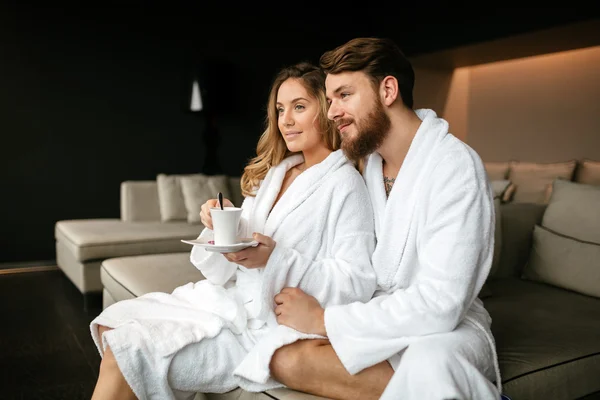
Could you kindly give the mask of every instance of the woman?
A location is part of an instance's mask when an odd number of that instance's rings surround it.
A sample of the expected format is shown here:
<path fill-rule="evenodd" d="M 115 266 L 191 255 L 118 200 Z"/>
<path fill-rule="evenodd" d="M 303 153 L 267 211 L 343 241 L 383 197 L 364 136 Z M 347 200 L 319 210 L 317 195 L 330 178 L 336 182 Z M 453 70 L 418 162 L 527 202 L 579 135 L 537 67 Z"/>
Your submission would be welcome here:
<path fill-rule="evenodd" d="M 260 245 L 223 256 L 194 245 L 190 259 L 207 279 L 179 287 L 170 294 L 152 293 L 112 305 L 102 312 L 91 324 L 92 336 L 103 358 L 93 399 L 140 398 L 190 398 L 194 392 L 225 392 L 240 387 L 254 392 L 282 386 L 269 376 L 270 357 L 277 348 L 302 338 L 314 337 L 277 324 L 273 297 L 284 287 L 298 287 L 314 296 L 322 304 L 329 305 L 368 300 L 374 292 L 376 281 L 370 260 L 375 245 L 373 216 L 366 187 L 360 174 L 339 148 L 340 138 L 327 117 L 327 103 L 324 92 L 324 73 L 310 64 L 302 63 L 282 70 L 274 80 L 269 96 L 266 129 L 258 142 L 257 155 L 245 169 L 241 182 L 244 199 L 240 230 L 240 236 L 254 236 Z M 212 225 L 208 209 L 215 201 L 211 200 L 203 206 L 201 217 L 206 226 L 199 237 L 212 237 Z"/>

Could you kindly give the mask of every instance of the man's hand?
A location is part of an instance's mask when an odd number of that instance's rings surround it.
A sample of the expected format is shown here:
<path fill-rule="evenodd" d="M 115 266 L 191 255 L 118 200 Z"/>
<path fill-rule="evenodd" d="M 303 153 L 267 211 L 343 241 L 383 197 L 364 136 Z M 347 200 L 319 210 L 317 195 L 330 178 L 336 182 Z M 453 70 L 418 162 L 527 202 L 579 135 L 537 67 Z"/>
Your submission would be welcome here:
<path fill-rule="evenodd" d="M 264 267 L 266 264 L 276 244 L 276 243 L 272 238 L 255 232 L 252 237 L 259 243 L 257 247 L 250 247 L 236 252 L 223 254 L 227 260 L 250 269 Z"/>
<path fill-rule="evenodd" d="M 275 312 L 278 323 L 305 333 L 316 334 L 323 336 L 327 335 L 324 322 L 324 310 L 319 303 L 316 298 L 307 294 L 298 288 L 287 287 L 283 289 L 274 298 L 276 305 Z"/>

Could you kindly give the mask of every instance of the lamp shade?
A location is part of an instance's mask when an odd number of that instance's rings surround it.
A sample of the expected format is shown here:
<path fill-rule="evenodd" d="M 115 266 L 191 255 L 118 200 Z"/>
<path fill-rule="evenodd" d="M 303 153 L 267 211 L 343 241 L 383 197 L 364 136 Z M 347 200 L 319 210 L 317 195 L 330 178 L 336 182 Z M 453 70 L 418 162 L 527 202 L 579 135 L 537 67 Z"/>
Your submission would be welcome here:
<path fill-rule="evenodd" d="M 202 96 L 199 83 L 197 79 L 193 79 L 190 103 L 189 108 L 190 106 L 190 111 L 194 112 L 198 112 L 202 110 L 203 108 Z"/>

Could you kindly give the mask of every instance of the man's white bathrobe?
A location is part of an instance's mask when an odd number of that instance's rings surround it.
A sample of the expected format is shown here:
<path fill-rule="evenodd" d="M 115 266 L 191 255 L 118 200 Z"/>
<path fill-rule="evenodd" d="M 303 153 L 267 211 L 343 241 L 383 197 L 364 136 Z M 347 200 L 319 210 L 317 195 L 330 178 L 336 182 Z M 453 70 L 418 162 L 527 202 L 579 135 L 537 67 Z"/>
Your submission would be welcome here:
<path fill-rule="evenodd" d="M 491 318 L 477 296 L 490 270 L 493 254 L 495 216 L 491 191 L 482 162 L 476 152 L 448 132 L 448 124 L 431 110 L 416 110 L 422 122 L 415 136 L 388 199 L 384 190 L 381 156 L 376 152 L 368 157 L 364 173 L 374 210 L 377 244 L 372 261 L 377 274 L 378 287 L 373 300 L 365 304 L 359 302 L 348 305 L 330 307 L 325 310 L 325 325 L 329 339 L 345 368 L 353 374 L 387 359 L 396 371 L 381 399 L 478 399 L 499 399 L 500 382 L 494 340 L 490 330 Z M 499 382 L 496 388 L 491 380 Z"/>
<path fill-rule="evenodd" d="M 316 297 L 321 304 L 333 305 L 370 300 L 376 288 L 376 277 L 370 260 L 375 247 L 374 219 L 367 189 L 361 175 L 340 151 L 335 151 L 323 161 L 300 174 L 273 207 L 287 171 L 304 160 L 301 155 L 293 155 L 271 169 L 259 187 L 255 197 L 247 197 L 244 201 L 239 233 L 241 237 L 250 237 L 254 231 L 272 237 L 277 243 L 265 268 L 248 269 L 227 261 L 223 255 L 194 246 L 189 258 L 207 279 L 181 286 L 170 293 L 150 293 L 135 299 L 118 302 L 105 310 L 91 323 L 91 332 L 100 353 L 109 345 L 127 381 L 139 399 L 187 399 L 195 392 L 226 392 L 239 386 L 250 391 L 259 391 L 283 386 L 270 377 L 269 362 L 276 349 L 301 338 L 314 338 L 319 336 L 304 334 L 276 323 L 273 296 L 286 286 L 298 287 Z M 98 336 L 97 325 L 116 328 L 104 333 L 102 339 Z M 212 237 L 212 230 L 204 229 L 200 237 Z"/>

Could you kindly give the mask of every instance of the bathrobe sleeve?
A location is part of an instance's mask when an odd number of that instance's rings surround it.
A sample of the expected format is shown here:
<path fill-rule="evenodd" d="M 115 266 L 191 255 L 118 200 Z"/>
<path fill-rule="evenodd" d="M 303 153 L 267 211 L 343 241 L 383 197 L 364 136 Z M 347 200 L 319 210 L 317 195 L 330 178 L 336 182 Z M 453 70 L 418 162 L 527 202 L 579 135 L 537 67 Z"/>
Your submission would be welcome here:
<path fill-rule="evenodd" d="M 220 253 L 206 251 L 202 246 L 193 246 L 190 256 L 190 261 L 204 276 L 210 282 L 217 285 L 224 285 L 229 281 L 234 279 L 238 265 L 230 262 Z M 245 236 L 247 230 L 249 215 L 249 211 L 252 207 L 253 197 L 247 197 L 243 202 L 242 207 L 243 209 L 238 230 L 238 236 Z M 198 238 L 206 238 L 211 241 L 214 237 L 212 229 L 204 228 Z"/>
<path fill-rule="evenodd" d="M 312 237 L 303 240 L 331 240 L 326 246 L 330 249 L 326 258 L 315 260 L 304 255 L 295 249 L 277 244 L 268 261 L 264 271 L 264 281 L 272 283 L 267 297 L 271 298 L 285 287 L 298 287 L 315 298 L 323 305 L 340 304 L 358 300 L 367 301 L 372 297 L 376 286 L 376 276 L 372 267 L 371 258 L 375 245 L 374 224 L 371 205 L 361 176 L 356 173 L 344 184 L 336 184 L 331 197 L 325 196 L 328 201 L 318 203 L 322 210 L 315 210 L 315 218 L 325 218 L 333 220 L 330 226 L 334 239 L 319 235 L 320 231 L 312 230 Z M 354 185 L 360 185 L 356 191 Z"/>
<path fill-rule="evenodd" d="M 402 268 L 417 268 L 411 284 L 388 294 L 376 297 L 366 304 L 357 303 L 327 308 L 325 312 L 325 323 L 327 334 L 338 356 L 347 370 L 353 374 L 388 358 L 406 346 L 411 337 L 451 331 L 460 323 L 484 282 L 491 265 L 494 221 L 493 204 L 485 176 L 472 158 L 462 153 L 449 155 L 438 164 L 429 178 L 420 211 L 413 218 L 419 229 L 416 240 L 416 252 L 403 256 L 414 258 L 410 260 L 402 260 Z"/>

